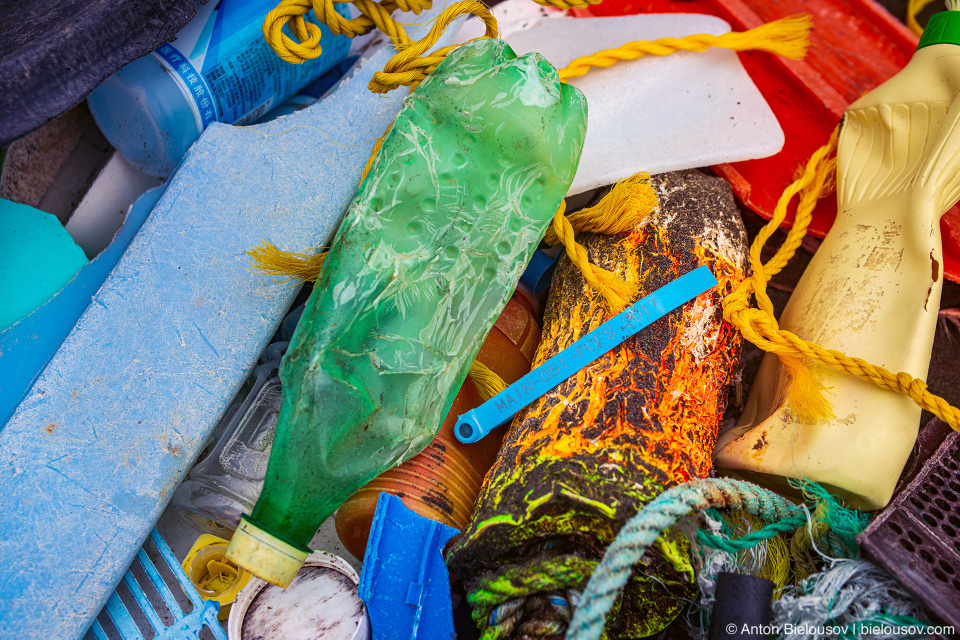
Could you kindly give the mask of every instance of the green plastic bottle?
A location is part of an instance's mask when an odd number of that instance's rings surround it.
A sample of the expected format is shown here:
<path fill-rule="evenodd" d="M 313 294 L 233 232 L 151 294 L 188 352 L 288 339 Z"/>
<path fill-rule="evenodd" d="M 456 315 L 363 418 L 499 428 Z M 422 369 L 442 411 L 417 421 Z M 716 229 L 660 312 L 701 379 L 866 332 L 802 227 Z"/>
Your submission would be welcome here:
<path fill-rule="evenodd" d="M 263 491 L 251 515 L 243 518 L 226 556 L 248 571 L 284 588 L 292 580 L 309 551 L 307 546 L 320 524 L 363 484 L 422 450 L 434 436 L 483 341 L 506 302 L 575 175 L 586 131 L 586 101 L 577 88 L 559 83 L 556 70 L 537 53 L 518 57 L 503 41 L 487 39 L 463 45 L 452 54 L 409 96 L 345 217 L 281 366 L 282 406 Z"/>

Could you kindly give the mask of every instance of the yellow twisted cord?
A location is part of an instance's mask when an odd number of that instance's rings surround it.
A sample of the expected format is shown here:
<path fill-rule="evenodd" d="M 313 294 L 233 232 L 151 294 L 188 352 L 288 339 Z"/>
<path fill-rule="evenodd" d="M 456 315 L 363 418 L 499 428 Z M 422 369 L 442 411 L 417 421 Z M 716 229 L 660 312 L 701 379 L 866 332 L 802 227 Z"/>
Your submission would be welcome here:
<path fill-rule="evenodd" d="M 553 6 L 562 10 L 568 10 L 574 8 L 586 8 L 591 5 L 598 4 L 603 0 L 535 0 L 533 1 L 543 6 Z"/>
<path fill-rule="evenodd" d="M 263 25 L 264 39 L 281 59 L 294 64 L 299 64 L 322 55 L 322 48 L 320 44 L 321 32 L 318 26 L 307 21 L 302 17 L 312 9 L 318 21 L 326 25 L 334 35 L 344 35 L 352 38 L 377 28 L 390 38 L 395 45 L 409 43 L 410 39 L 399 22 L 393 19 L 391 14 L 398 8 L 419 13 L 430 6 L 430 2 L 417 2 L 412 6 L 404 2 L 402 7 L 397 1 L 386 1 L 381 4 L 370 0 L 351 0 L 362 14 L 354 19 L 347 19 L 336 12 L 334 0 L 284 0 L 266 15 Z M 291 39 L 281 32 L 287 24 L 300 42 Z"/>
<path fill-rule="evenodd" d="M 485 402 L 507 388 L 506 383 L 495 372 L 478 360 L 475 360 L 471 365 L 469 373 L 477 387 L 481 399 Z"/>
<path fill-rule="evenodd" d="M 699 34 L 678 38 L 663 38 L 653 41 L 639 41 L 629 42 L 615 49 L 604 50 L 571 61 L 560 73 L 562 81 L 581 76 L 596 67 L 608 67 L 620 61 L 637 59 L 649 55 L 664 56 L 680 51 L 690 51 L 701 52 L 712 47 L 741 51 L 752 50 L 761 50 L 793 59 L 804 58 L 809 43 L 808 36 L 813 21 L 807 14 L 799 14 L 771 22 L 744 32 L 731 32 L 716 36 L 708 34 Z"/>
<path fill-rule="evenodd" d="M 602 295 L 613 312 L 618 312 L 634 301 L 638 293 L 638 286 L 623 280 L 615 274 L 589 262 L 587 250 L 576 242 L 574 237 L 575 231 L 608 234 L 614 234 L 632 230 L 653 212 L 659 204 L 648 173 L 639 173 L 628 178 L 619 180 L 599 203 L 569 216 L 565 216 L 566 204 L 562 202 L 543 240 L 549 245 L 563 244 L 568 257 L 582 272 L 586 281 Z"/>
<path fill-rule="evenodd" d="M 600 293 L 604 298 L 613 312 L 619 312 L 634 301 L 637 297 L 639 289 L 637 284 L 625 281 L 616 274 L 591 263 L 586 249 L 575 241 L 573 227 L 570 222 L 565 216 L 565 202 L 561 202 L 561 206 L 553 217 L 553 230 L 557 235 L 559 242 L 563 245 L 570 260 L 578 267 L 588 284 Z"/>
<path fill-rule="evenodd" d="M 650 182 L 649 173 L 641 172 L 617 182 L 598 204 L 583 209 L 567 217 L 570 223 L 577 232 L 597 233 L 610 235 L 631 230 L 644 221 L 658 206 L 657 196 Z M 553 226 L 547 230 L 544 240 L 550 247 L 559 243 L 558 230 Z"/>
<path fill-rule="evenodd" d="M 884 389 L 907 395 L 922 407 L 940 418 L 954 429 L 960 431 L 960 411 L 945 400 L 929 391 L 925 382 L 904 372 L 894 373 L 859 358 L 850 357 L 838 351 L 824 348 L 779 328 L 766 289 L 767 282 L 789 262 L 805 236 L 817 201 L 833 190 L 836 170 L 837 129 L 826 144 L 816 151 L 807 163 L 801 176 L 786 188 L 775 209 L 773 217 L 761 230 L 750 248 L 750 261 L 753 272 L 735 291 L 723 299 L 723 317 L 738 328 L 745 338 L 762 349 L 777 354 L 794 380 L 789 399 L 794 413 L 800 421 L 811 422 L 831 415 L 830 405 L 823 397 L 823 391 L 808 370 L 806 360 L 857 376 Z M 765 244 L 784 221 L 789 202 L 799 194 L 794 226 L 788 231 L 786 240 L 770 260 L 763 264 L 760 255 Z M 759 308 L 751 308 L 748 301 L 751 294 L 755 295 Z"/>
<path fill-rule="evenodd" d="M 451 5 L 436 18 L 428 34 L 421 39 L 403 48 L 386 63 L 383 70 L 375 73 L 368 86 L 375 93 L 386 93 L 401 86 L 410 86 L 412 90 L 451 52 L 461 45 L 456 45 L 443 48 L 433 52 L 427 58 L 421 58 L 438 40 L 451 23 L 462 15 L 471 14 L 477 16 L 486 26 L 485 34 L 478 39 L 499 37 L 497 21 L 487 6 L 478 0 L 466 0 Z"/>
<path fill-rule="evenodd" d="M 906 14 L 906 24 L 911 31 L 917 36 L 921 36 L 924 30 L 917 20 L 917 16 L 922 10 L 936 0 L 909 0 L 907 5 Z"/>

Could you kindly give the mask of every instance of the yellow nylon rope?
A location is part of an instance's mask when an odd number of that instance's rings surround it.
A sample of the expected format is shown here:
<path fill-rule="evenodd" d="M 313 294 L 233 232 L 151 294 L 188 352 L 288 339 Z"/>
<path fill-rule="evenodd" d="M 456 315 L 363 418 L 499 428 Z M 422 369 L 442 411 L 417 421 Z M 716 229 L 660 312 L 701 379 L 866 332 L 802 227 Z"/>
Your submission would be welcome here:
<path fill-rule="evenodd" d="M 477 359 L 471 365 L 469 373 L 477 387 L 481 399 L 485 402 L 507 388 L 506 383 L 492 370 Z"/>
<path fill-rule="evenodd" d="M 881 388 L 907 395 L 922 407 L 940 418 L 955 430 L 960 431 L 960 411 L 945 400 L 929 391 L 925 382 L 904 372 L 896 373 L 835 350 L 827 349 L 779 328 L 766 288 L 767 282 L 790 261 L 805 236 L 818 200 L 833 191 L 836 169 L 837 129 L 826 144 L 816 151 L 807 163 L 801 176 L 786 188 L 775 209 L 773 217 L 761 230 L 750 249 L 752 273 L 735 291 L 723 299 L 723 317 L 738 328 L 745 338 L 762 349 L 776 354 L 794 379 L 789 398 L 793 411 L 801 421 L 812 422 L 832 415 L 831 407 L 823 396 L 823 390 L 810 373 L 804 361 L 812 361 L 836 370 L 852 374 Z M 760 257 L 765 244 L 784 221 L 790 201 L 799 194 L 794 226 L 787 233 L 787 238 L 772 258 L 764 264 Z M 755 296 L 758 308 L 750 307 L 750 294 Z"/>
<path fill-rule="evenodd" d="M 650 182 L 649 174 L 639 173 L 628 178 L 619 180 L 597 205 L 582 210 L 568 217 L 565 213 L 566 204 L 562 202 L 544 239 L 548 245 L 562 244 L 569 259 L 578 267 L 587 282 L 604 297 L 612 311 L 619 311 L 633 302 L 638 294 L 638 285 L 625 281 L 616 274 L 591 263 L 585 248 L 575 241 L 575 231 L 611 234 L 621 233 L 633 229 L 655 210 L 658 205 L 657 197 Z"/>
<path fill-rule="evenodd" d="M 925 8 L 936 0 L 909 0 L 907 5 L 906 14 L 906 24 L 911 31 L 917 36 L 921 36 L 924 30 L 917 21 L 917 15 Z"/>
<path fill-rule="evenodd" d="M 774 21 L 744 32 L 731 32 L 717 36 L 709 34 L 697 34 L 679 38 L 663 38 L 653 41 L 635 41 L 626 43 L 615 49 L 602 50 L 591 55 L 575 59 L 559 72 L 562 81 L 585 75 L 590 69 L 597 67 L 605 68 L 621 61 L 638 59 L 647 55 L 664 56 L 680 51 L 702 52 L 712 47 L 738 51 L 755 50 L 765 51 L 793 59 L 804 58 L 809 42 L 807 36 L 813 24 L 809 15 L 798 14 Z"/>

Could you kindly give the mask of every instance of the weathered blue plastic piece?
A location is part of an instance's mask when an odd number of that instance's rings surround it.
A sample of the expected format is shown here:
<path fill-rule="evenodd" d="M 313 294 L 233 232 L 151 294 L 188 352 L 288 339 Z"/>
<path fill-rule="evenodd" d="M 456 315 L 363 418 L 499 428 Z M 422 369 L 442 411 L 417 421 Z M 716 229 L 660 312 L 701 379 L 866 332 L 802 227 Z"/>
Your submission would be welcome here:
<path fill-rule="evenodd" d="M 398 113 L 406 91 L 374 96 L 365 86 L 375 70 L 382 69 L 394 50 L 382 47 L 360 62 L 338 89 L 311 107 L 256 127 L 213 126 L 194 144 L 154 209 L 77 324 L 30 389 L 0 435 L 0 638 L 79 638 L 97 615 L 279 324 L 298 291 L 270 277 L 251 273 L 245 251 L 266 239 L 284 249 L 295 250 L 326 244 L 354 193 L 373 144 Z M 417 23 L 429 23 L 442 7 L 418 15 Z"/>
<path fill-rule="evenodd" d="M 0 430 L 8 420 L 30 386 L 73 328 L 91 300 L 136 234 L 164 191 L 162 186 L 146 192 L 133 203 L 122 225 L 109 246 L 82 268 L 60 292 L 29 315 L 0 333 Z"/>
<path fill-rule="evenodd" d="M 456 529 L 417 514 L 406 507 L 400 499 L 387 493 L 380 493 L 366 550 L 360 578 L 358 595 L 366 604 L 371 623 L 373 640 L 452 640 L 455 636 L 449 576 L 442 554 L 443 549 L 449 540 L 460 533 Z"/>
<path fill-rule="evenodd" d="M 453 433 L 461 443 L 476 443 L 497 427 L 506 422 L 515 414 L 613 348 L 673 310 L 716 286 L 717 281 L 707 266 L 701 266 L 668 283 L 613 317 L 537 367 L 480 406 L 459 416 Z"/>
<path fill-rule="evenodd" d="M 133 564 L 122 578 L 137 606 L 134 612 L 124 603 L 116 592 L 111 594 L 102 612 L 110 621 L 123 640 L 144 640 L 144 636 L 135 624 L 133 613 L 138 613 L 148 621 L 154 632 L 153 640 L 199 640 L 201 630 L 207 628 L 216 640 L 227 640 L 227 635 L 218 621 L 217 617 L 219 606 L 215 601 L 202 599 L 158 531 L 154 529 L 150 535 L 170 573 L 172 573 L 177 583 L 168 585 L 143 547 L 137 553 L 136 560 L 147 579 L 147 584 L 140 584 L 133 572 Z M 144 586 L 157 594 L 173 619 L 166 625 L 145 591 Z M 191 612 L 185 613 L 170 589 L 179 589 L 188 597 L 192 607 Z M 98 640 L 107 640 L 108 636 L 100 622 L 96 619 L 91 628 L 91 634 Z"/>
<path fill-rule="evenodd" d="M 520 281 L 535 294 L 539 295 L 545 292 L 549 286 L 557 264 L 564 252 L 559 250 L 553 258 L 550 257 L 538 248 L 534 253 L 529 263 L 521 276 Z"/>

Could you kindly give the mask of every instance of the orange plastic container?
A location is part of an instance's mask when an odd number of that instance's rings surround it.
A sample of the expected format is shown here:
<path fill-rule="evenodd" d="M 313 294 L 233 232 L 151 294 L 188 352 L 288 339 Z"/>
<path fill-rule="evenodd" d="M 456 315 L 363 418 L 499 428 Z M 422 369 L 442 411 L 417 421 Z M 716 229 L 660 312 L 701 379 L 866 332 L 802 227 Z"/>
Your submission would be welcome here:
<path fill-rule="evenodd" d="M 629 15 L 640 13 L 701 13 L 715 15 L 727 21 L 734 30 L 746 30 L 776 19 L 799 13 L 809 13 L 814 22 L 809 53 L 803 61 L 792 61 L 762 52 L 747 52 L 738 54 L 745 68 L 770 105 L 784 130 L 786 142 L 781 153 L 769 158 L 719 165 L 713 168 L 731 184 L 738 198 L 768 220 L 784 188 L 793 181 L 799 166 L 818 148 L 825 143 L 850 103 L 899 72 L 913 56 L 919 40 L 906 27 L 873 0 L 604 0 L 599 4 L 573 12 L 579 17 Z M 960 208 L 954 207 L 941 220 L 945 277 L 960 283 Z M 836 198 L 828 197 L 820 201 L 814 213 L 809 233 L 824 238 L 836 216 Z"/>
<path fill-rule="evenodd" d="M 362 561 L 379 493 L 386 492 L 399 497 L 407 507 L 419 514 L 462 530 L 468 523 L 485 475 L 495 461 L 506 427 L 496 430 L 476 444 L 462 444 L 455 438 L 453 429 L 458 416 L 480 405 L 482 399 L 472 379 L 467 377 L 442 424 L 438 433 L 426 449 L 396 468 L 386 471 L 358 491 L 339 508 L 335 521 L 338 535 L 345 548 L 357 559 Z M 480 350 L 478 360 L 499 375 L 507 384 L 511 384 L 527 373 L 540 340 L 540 329 L 534 316 L 534 307 L 526 297 L 516 292 L 501 314 Z"/>

